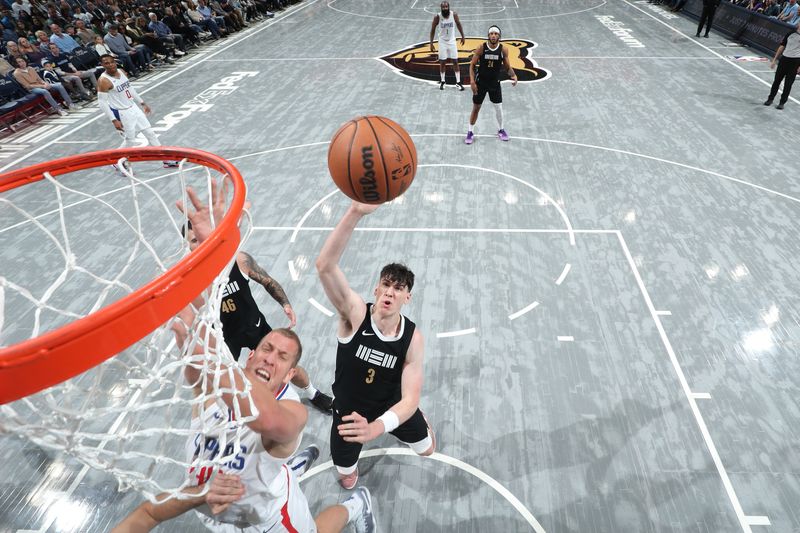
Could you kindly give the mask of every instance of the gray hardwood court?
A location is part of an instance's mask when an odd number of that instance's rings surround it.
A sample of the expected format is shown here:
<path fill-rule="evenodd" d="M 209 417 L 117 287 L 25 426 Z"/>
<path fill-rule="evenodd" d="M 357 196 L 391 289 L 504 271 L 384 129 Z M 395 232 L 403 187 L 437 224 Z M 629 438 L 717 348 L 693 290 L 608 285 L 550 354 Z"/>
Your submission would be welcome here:
<path fill-rule="evenodd" d="M 508 143 L 497 140 L 494 110 L 487 100 L 477 123 L 475 145 L 463 144 L 471 104 L 470 91 L 439 90 L 434 63 L 422 52 L 408 50 L 425 43 L 438 2 L 427 0 L 306 0 L 272 19 L 190 56 L 165 73 L 136 82 L 152 109 L 162 143 L 208 150 L 234 161 L 247 181 L 255 229 L 245 248 L 283 285 L 298 315 L 297 331 L 305 343 L 304 363 L 316 385 L 329 393 L 335 361 L 335 321 L 313 267 L 326 235 L 349 204 L 326 173 L 327 142 L 341 124 L 357 115 L 380 114 L 403 124 L 416 143 L 420 163 L 415 182 L 404 196 L 363 220 L 341 262 L 354 289 L 369 298 L 381 265 L 399 259 L 418 274 L 408 313 L 426 337 L 425 381 L 421 404 L 437 433 L 438 456 L 420 459 L 387 436 L 367 446 L 359 481 L 372 490 L 381 532 L 757 532 L 800 532 L 800 363 L 798 359 L 800 267 L 797 135 L 800 105 L 792 98 L 783 111 L 763 106 L 773 75 L 763 57 L 719 36 L 695 40 L 696 23 L 641 0 L 453 0 L 468 38 L 482 39 L 492 23 L 529 56 L 532 80 L 502 87 Z M 136 492 L 119 492 L 114 478 L 18 437 L 0 435 L 0 532 L 105 532 L 142 501 Z M 1 171 L 84 151 L 116 148 L 121 141 L 96 107 L 4 139 Z M 312 409 L 304 438 L 323 449 L 318 468 L 301 483 L 314 512 L 345 498 L 328 462 L 329 418 Z M 26 258 L 43 256 L 46 243 L 20 232 L 0 231 L 0 275 L 14 280 Z M 264 292 L 253 291 L 272 325 L 283 325 L 286 317 Z M 24 188 L 12 194 L 16 203 L 44 212 L 53 206 Z M 161 527 L 160 531 L 198 531 L 202 526 L 191 513 Z M 102 267 L 119 244 L 88 241 Z M 169 172 L 151 171 L 153 184 L 170 180 Z M 43 277 L 50 267 L 38 258 L 32 263 Z"/>

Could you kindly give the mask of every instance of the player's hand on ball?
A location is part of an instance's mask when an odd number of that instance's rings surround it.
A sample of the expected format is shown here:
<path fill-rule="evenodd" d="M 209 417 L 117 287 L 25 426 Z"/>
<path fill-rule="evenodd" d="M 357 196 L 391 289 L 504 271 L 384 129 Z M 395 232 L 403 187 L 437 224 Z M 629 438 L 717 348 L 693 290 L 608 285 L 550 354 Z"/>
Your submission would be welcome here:
<path fill-rule="evenodd" d="M 239 476 L 225 474 L 221 472 L 217 472 L 212 481 L 206 496 L 206 502 L 213 514 L 217 515 L 223 512 L 234 502 L 238 500 L 244 495 L 245 489 Z"/>
<path fill-rule="evenodd" d="M 341 417 L 344 423 L 337 426 L 340 435 L 347 442 L 366 443 L 376 438 L 382 434 L 382 424 L 369 423 L 366 418 L 353 411 L 352 414 Z"/>
<path fill-rule="evenodd" d="M 381 204 L 365 204 L 357 201 L 353 201 L 351 205 L 351 209 L 356 212 L 362 215 L 366 215 L 371 213 L 378 209 Z"/>

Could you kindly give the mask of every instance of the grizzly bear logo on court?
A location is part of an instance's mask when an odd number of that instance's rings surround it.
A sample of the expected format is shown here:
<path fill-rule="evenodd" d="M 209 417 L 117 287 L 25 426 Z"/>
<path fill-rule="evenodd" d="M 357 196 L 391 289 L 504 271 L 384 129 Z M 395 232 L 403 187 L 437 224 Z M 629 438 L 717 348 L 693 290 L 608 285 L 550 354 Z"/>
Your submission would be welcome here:
<path fill-rule="evenodd" d="M 400 74 L 416 79 L 439 84 L 438 43 L 434 40 L 435 52 L 430 51 L 429 42 L 425 41 L 379 58 Z M 531 41 L 520 39 L 500 39 L 504 49 L 509 56 L 510 65 L 515 70 L 519 83 L 543 81 L 551 76 L 550 72 L 542 68 L 538 67 L 532 56 L 532 50 L 538 45 Z M 470 37 L 466 39 L 464 46 L 457 38 L 458 54 L 458 60 L 462 81 L 466 84 L 469 79 L 469 66 L 474 50 L 487 39 Z M 447 77 L 449 83 L 454 81 L 452 71 L 448 61 Z M 504 70 L 501 74 L 501 80 L 508 79 Z"/>

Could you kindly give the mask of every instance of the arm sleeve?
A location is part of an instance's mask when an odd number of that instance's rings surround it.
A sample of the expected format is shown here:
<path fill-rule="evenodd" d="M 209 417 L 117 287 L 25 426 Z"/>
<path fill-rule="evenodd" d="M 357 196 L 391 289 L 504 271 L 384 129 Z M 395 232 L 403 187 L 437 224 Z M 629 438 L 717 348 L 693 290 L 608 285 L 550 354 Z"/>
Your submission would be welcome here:
<path fill-rule="evenodd" d="M 112 121 L 117 120 L 116 116 L 113 113 L 108 102 L 109 99 L 108 92 L 98 91 L 97 95 L 98 99 L 98 103 L 100 108 L 108 118 Z"/>

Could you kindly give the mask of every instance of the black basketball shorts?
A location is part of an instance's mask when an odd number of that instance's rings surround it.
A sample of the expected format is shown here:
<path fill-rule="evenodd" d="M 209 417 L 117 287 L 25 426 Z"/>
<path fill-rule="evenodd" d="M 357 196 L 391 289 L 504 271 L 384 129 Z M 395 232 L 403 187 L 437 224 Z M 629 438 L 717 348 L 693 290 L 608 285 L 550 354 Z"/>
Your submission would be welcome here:
<path fill-rule="evenodd" d="M 499 81 L 484 83 L 477 81 L 477 93 L 473 95 L 473 103 L 480 106 L 484 101 L 485 97 L 488 92 L 490 102 L 497 104 L 502 103 L 502 95 L 501 86 Z"/>

